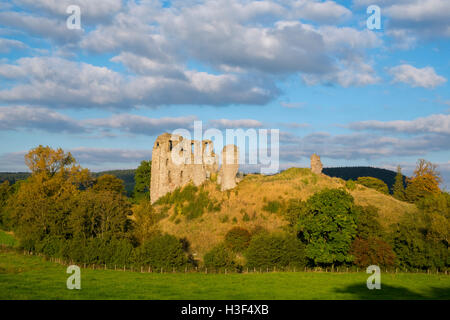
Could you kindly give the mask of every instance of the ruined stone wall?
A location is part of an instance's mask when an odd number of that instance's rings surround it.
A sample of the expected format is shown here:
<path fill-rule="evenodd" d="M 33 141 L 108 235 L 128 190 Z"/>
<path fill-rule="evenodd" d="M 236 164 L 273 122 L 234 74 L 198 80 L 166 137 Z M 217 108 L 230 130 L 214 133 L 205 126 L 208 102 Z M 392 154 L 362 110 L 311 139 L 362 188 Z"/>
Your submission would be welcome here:
<path fill-rule="evenodd" d="M 218 181 L 221 185 L 221 189 L 222 191 L 234 188 L 238 182 L 236 177 L 238 172 L 239 166 L 239 151 L 237 146 L 233 145 L 228 145 L 223 148 L 222 154 L 222 163 L 221 168 L 219 174 Z"/>
<path fill-rule="evenodd" d="M 191 182 L 197 186 L 201 185 L 205 180 L 210 179 L 213 174 L 217 174 L 219 161 L 217 156 L 213 150 L 213 142 L 209 140 L 200 141 L 185 139 L 181 136 L 164 133 L 157 138 L 153 146 L 152 157 L 150 192 L 151 203 L 168 193 Z M 223 169 L 222 190 L 226 190 L 232 188 L 236 185 L 236 175 L 239 165 L 226 162 L 225 168 Z M 232 177 L 234 171 L 234 178 Z"/>
<path fill-rule="evenodd" d="M 319 156 L 317 154 L 313 154 L 311 157 L 311 171 L 316 174 L 321 174 L 322 172 L 323 167 Z"/>

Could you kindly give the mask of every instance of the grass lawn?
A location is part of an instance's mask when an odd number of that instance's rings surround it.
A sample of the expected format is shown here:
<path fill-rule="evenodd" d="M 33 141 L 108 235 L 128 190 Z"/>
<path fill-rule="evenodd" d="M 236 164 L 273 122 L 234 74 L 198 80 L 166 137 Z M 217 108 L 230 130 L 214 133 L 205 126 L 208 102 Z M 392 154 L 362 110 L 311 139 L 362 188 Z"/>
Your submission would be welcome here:
<path fill-rule="evenodd" d="M 66 274 L 66 267 L 48 261 L 36 256 L 28 256 L 3 250 L 0 254 L 0 299 L 220 299 L 390 299 L 450 299 L 450 276 L 443 275 L 411 274 L 381 274 L 381 290 L 368 290 L 366 286 L 367 273 L 314 273 L 310 272 L 251 274 L 158 274 L 116 271 L 81 269 L 81 290 L 68 290 L 65 283 L 70 274 Z"/>

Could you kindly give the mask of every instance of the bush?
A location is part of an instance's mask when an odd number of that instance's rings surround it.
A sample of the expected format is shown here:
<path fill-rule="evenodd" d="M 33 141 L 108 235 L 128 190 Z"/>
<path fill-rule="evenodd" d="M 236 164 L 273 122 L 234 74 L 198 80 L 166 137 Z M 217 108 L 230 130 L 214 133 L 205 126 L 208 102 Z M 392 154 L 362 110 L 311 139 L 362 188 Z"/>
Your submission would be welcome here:
<path fill-rule="evenodd" d="M 306 264 L 305 251 L 305 247 L 295 236 L 284 234 L 276 234 L 262 233 L 253 237 L 245 254 L 247 261 L 247 266 L 250 268 L 271 268 L 275 267 L 279 268 L 292 267 L 302 267 Z"/>
<path fill-rule="evenodd" d="M 148 240 L 142 245 L 136 248 L 134 254 L 134 263 L 138 266 L 143 266 L 143 265 L 158 269 L 163 268 L 167 270 L 174 268 L 176 269 L 180 269 L 186 265 L 188 260 L 186 252 L 184 251 L 182 242 L 174 236 L 167 234 L 162 235 L 158 235 Z"/>
<path fill-rule="evenodd" d="M 243 228 L 239 227 L 235 227 L 230 230 L 229 230 L 225 236 L 225 245 L 230 249 L 235 252 L 241 252 L 245 250 L 248 246 L 250 242 L 251 238 L 251 235 L 249 231 Z"/>
<path fill-rule="evenodd" d="M 372 177 L 360 177 L 357 179 L 357 183 L 376 190 L 380 192 L 385 194 L 389 194 L 389 189 L 386 183 L 379 179 Z"/>
<path fill-rule="evenodd" d="M 356 189 L 356 185 L 355 181 L 354 181 L 350 179 L 351 180 L 347 180 L 345 184 L 345 186 L 348 190 L 352 191 Z"/>
<path fill-rule="evenodd" d="M 276 201 L 269 201 L 262 209 L 265 211 L 272 213 L 277 213 L 280 209 L 282 206 L 282 205 L 279 201 L 275 200 Z"/>
<path fill-rule="evenodd" d="M 354 263 L 361 267 L 366 267 L 370 265 L 377 265 L 383 267 L 391 266 L 394 265 L 395 259 L 395 255 L 393 251 L 391 246 L 386 242 L 378 238 L 372 238 L 366 239 L 356 238 L 353 242 L 350 252 L 355 258 Z"/>
<path fill-rule="evenodd" d="M 206 268 L 216 270 L 231 269 L 235 268 L 237 265 L 234 259 L 235 257 L 234 253 L 227 247 L 223 244 L 220 244 L 209 251 L 205 254 L 204 259 L 204 263 Z"/>

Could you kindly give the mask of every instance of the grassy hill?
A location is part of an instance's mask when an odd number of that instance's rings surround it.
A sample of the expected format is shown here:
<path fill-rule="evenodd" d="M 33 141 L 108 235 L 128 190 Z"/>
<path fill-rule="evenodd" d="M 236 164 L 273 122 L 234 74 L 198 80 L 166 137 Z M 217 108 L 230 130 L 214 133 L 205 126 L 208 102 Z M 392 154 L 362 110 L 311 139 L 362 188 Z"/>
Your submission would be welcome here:
<path fill-rule="evenodd" d="M 202 186 L 195 194 L 189 194 L 186 199 L 177 200 L 175 196 L 164 203 L 157 204 L 155 208 L 165 217 L 159 222 L 163 231 L 188 239 L 194 252 L 200 257 L 218 243 L 222 241 L 226 232 L 235 226 L 241 226 L 251 231 L 261 228 L 272 231 L 281 229 L 288 224 L 284 217 L 284 209 L 289 199 L 300 199 L 305 200 L 315 193 L 326 188 L 345 188 L 345 180 L 338 178 L 330 177 L 323 174 L 319 175 L 313 174 L 309 168 L 291 168 L 277 175 L 267 176 L 253 174 L 245 176 L 235 189 L 224 192 L 221 192 L 215 182 L 209 181 Z M 372 205 L 379 208 L 380 222 L 385 228 L 397 221 L 404 214 L 416 211 L 415 205 L 399 201 L 394 198 L 358 184 L 355 190 L 347 190 L 354 198 L 357 205 Z M 194 218 L 188 214 L 198 211 L 202 202 L 206 208 L 204 214 Z M 198 203 L 198 208 L 194 211 L 191 207 Z M 207 196 L 200 196 L 207 192 Z"/>

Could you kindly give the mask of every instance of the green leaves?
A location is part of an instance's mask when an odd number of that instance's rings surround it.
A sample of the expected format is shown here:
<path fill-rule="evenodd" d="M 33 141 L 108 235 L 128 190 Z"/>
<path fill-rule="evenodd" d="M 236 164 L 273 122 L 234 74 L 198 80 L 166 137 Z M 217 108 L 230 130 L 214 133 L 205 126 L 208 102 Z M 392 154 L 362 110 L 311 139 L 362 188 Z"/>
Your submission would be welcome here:
<path fill-rule="evenodd" d="M 348 254 L 352 239 L 356 236 L 357 218 L 357 214 L 353 202 L 353 197 L 345 191 L 337 189 L 326 189 L 310 197 L 305 203 L 304 214 L 300 215 L 298 220 L 297 227 L 300 237 L 306 244 L 306 256 L 317 264 L 326 264 L 343 263 L 352 261 L 353 257 Z"/>

